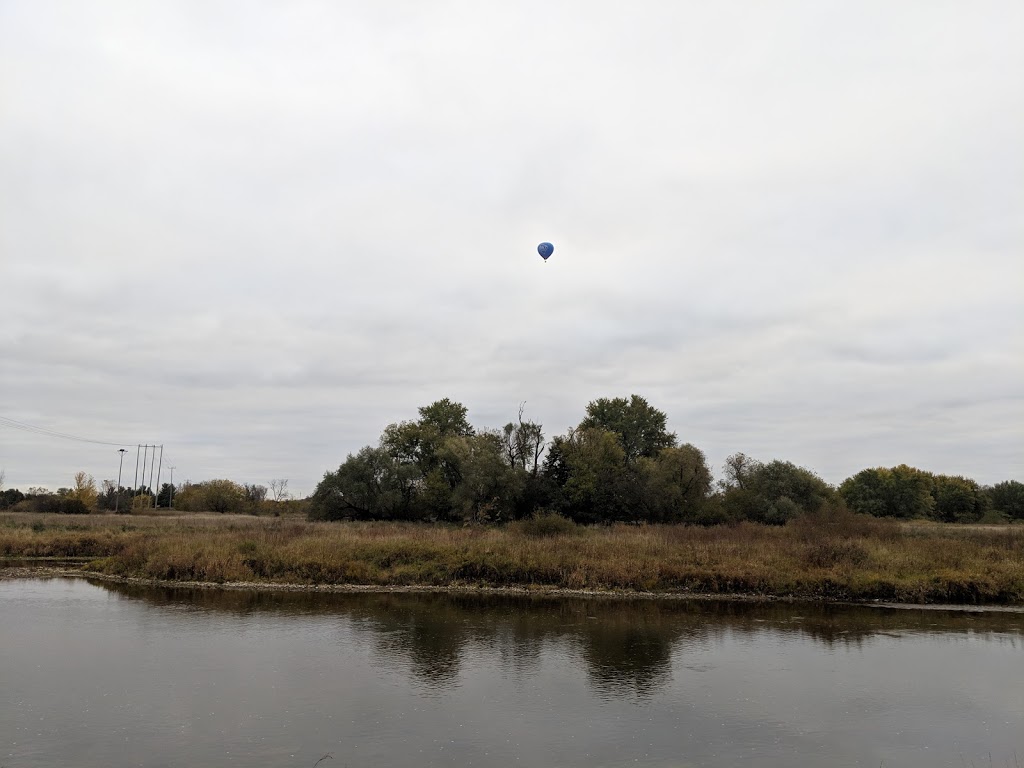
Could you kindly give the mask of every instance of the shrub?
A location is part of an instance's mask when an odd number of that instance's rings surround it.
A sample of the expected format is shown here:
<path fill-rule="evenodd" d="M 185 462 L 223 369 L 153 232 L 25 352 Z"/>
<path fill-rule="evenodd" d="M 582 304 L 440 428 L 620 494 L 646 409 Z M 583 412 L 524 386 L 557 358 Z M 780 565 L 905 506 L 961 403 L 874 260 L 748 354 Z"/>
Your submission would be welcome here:
<path fill-rule="evenodd" d="M 977 520 L 977 524 L 990 525 L 999 525 L 1011 523 L 1011 518 L 1006 514 L 997 510 L 990 510 L 986 511 L 982 517 Z"/>
<path fill-rule="evenodd" d="M 81 514 L 88 514 L 89 510 L 81 500 L 76 498 L 48 495 L 34 497 L 28 501 L 31 511 L 39 513 L 62 514 L 76 515 Z"/>
<path fill-rule="evenodd" d="M 539 512 L 528 518 L 510 524 L 510 528 L 528 536 L 537 537 L 550 537 L 575 533 L 578 529 L 577 525 L 571 520 L 556 513 Z"/>

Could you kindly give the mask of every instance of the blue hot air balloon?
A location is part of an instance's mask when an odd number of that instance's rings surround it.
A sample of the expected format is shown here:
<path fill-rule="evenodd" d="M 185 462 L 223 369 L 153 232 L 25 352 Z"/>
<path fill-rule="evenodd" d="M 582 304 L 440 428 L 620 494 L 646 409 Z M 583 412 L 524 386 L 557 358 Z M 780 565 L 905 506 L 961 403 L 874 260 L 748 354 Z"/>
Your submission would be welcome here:
<path fill-rule="evenodd" d="M 554 250 L 554 246 L 548 242 L 542 242 L 537 246 L 537 250 L 540 256 L 546 261 L 552 254 Z"/>

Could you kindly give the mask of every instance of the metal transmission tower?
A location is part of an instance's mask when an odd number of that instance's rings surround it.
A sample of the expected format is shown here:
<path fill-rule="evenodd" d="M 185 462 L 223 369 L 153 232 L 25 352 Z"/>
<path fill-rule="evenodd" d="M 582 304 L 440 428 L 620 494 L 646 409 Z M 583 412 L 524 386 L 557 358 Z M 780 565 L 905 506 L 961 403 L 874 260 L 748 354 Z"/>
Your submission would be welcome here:
<path fill-rule="evenodd" d="M 124 455 L 127 449 L 121 448 L 118 451 L 120 456 L 117 486 L 115 492 L 115 514 L 119 513 L 119 503 L 120 495 L 121 477 Z"/>
<path fill-rule="evenodd" d="M 136 480 L 133 489 L 133 501 L 132 506 L 134 510 L 138 486 L 139 452 L 141 449 L 142 487 L 148 488 L 153 497 L 153 507 L 156 508 L 158 489 L 154 491 L 153 481 L 156 464 L 157 447 L 160 449 L 160 463 L 162 468 L 162 461 L 163 445 L 147 444 L 138 444 L 137 449 Z M 147 460 L 149 463 L 149 479 L 148 486 L 146 480 Z M 159 481 L 159 473 L 157 473 L 157 481 Z"/>

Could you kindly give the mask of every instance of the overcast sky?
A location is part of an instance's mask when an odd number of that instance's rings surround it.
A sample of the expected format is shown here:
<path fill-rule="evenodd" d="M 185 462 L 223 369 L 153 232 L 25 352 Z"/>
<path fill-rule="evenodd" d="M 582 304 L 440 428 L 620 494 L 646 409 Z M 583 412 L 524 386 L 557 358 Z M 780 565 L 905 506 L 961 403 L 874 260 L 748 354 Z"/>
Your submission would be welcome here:
<path fill-rule="evenodd" d="M 361 445 L 376 444 L 383 428 L 442 396 L 461 401 L 476 427 L 499 427 L 524 409 L 550 436 L 566 432 L 593 398 L 639 394 L 667 413 L 671 430 L 703 450 L 717 475 L 730 453 L 793 461 L 836 483 L 866 467 L 907 464 L 991 483 L 1024 474 L 1024 3 L 975 1 L 725 2 L 379 2 L 67 2 L 0 0 L 0 417 L 87 439 L 131 446 L 124 476 L 131 482 L 137 442 L 161 443 L 176 481 L 227 477 L 242 483 L 284 478 L 303 495 Z M 0 426 L 0 461 L 8 487 L 71 485 L 76 470 L 115 479 L 118 449 Z M 547 264 L 534 250 L 545 239 L 556 246 Z"/>

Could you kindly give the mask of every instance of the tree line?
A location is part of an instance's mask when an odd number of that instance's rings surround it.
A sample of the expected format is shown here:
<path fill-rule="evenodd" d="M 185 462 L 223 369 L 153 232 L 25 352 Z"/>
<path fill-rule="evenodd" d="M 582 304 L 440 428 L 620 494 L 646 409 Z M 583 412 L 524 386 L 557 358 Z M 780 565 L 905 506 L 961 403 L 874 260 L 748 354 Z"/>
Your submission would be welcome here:
<path fill-rule="evenodd" d="M 365 446 L 324 476 L 309 500 L 290 501 L 286 480 L 273 480 L 268 484 L 242 484 L 226 479 L 149 488 L 125 488 L 105 479 L 99 489 L 91 476 L 78 472 L 71 487 L 52 492 L 42 488 L 0 490 L 0 509 L 83 514 L 93 510 L 129 512 L 158 507 L 193 512 L 276 514 L 306 510 L 311 519 L 504 522 L 552 513 L 581 524 L 620 522 L 681 523 L 708 525 L 745 521 L 781 525 L 799 515 L 845 508 L 880 517 L 958 522 L 1024 521 L 1024 484 L 1011 479 L 985 488 L 970 478 L 937 474 L 905 465 L 864 469 L 833 487 L 812 471 L 783 460 L 760 461 L 740 452 L 726 458 L 723 477 L 716 482 L 703 451 L 667 430 L 667 416 L 638 395 L 592 400 L 578 426 L 548 440 L 541 425 L 525 418 L 523 410 L 501 429 L 476 429 L 469 423 L 467 407 L 446 398 L 417 409 L 419 418 L 387 425 L 376 446 Z"/>
<path fill-rule="evenodd" d="M 565 434 L 546 439 L 542 425 L 525 419 L 523 413 L 500 429 L 476 429 L 468 422 L 466 406 L 446 398 L 418 409 L 419 419 L 388 424 L 376 446 L 367 446 L 348 456 L 337 470 L 326 472 L 309 501 L 311 519 L 470 521 L 502 522 L 551 512 L 582 524 L 625 522 L 716 524 L 746 520 L 768 524 L 783 524 L 796 516 L 845 506 L 854 511 L 882 517 L 931 519 L 946 522 L 997 522 L 1024 519 L 1024 483 L 1010 480 L 985 488 L 969 478 L 936 474 L 904 465 L 863 470 L 834 487 L 810 470 L 784 460 L 760 461 L 739 452 L 727 458 L 723 478 L 716 483 L 702 451 L 668 431 L 666 415 L 639 396 L 596 399 L 587 405 L 583 419 Z"/>
<path fill-rule="evenodd" d="M 226 479 L 215 479 L 197 483 L 186 482 L 176 485 L 164 483 L 157 493 L 146 485 L 135 487 L 118 487 L 114 481 L 104 480 L 98 488 L 93 476 L 78 471 L 75 476 L 73 486 L 58 488 L 55 492 L 43 487 L 30 487 L 24 492 L 16 488 L 0 489 L 0 509 L 61 514 L 87 514 L 93 511 L 129 513 L 155 508 L 174 509 L 184 512 L 245 513 L 280 513 L 280 507 L 289 504 L 291 499 L 287 479 L 272 479 L 268 485 L 239 483 Z"/>

